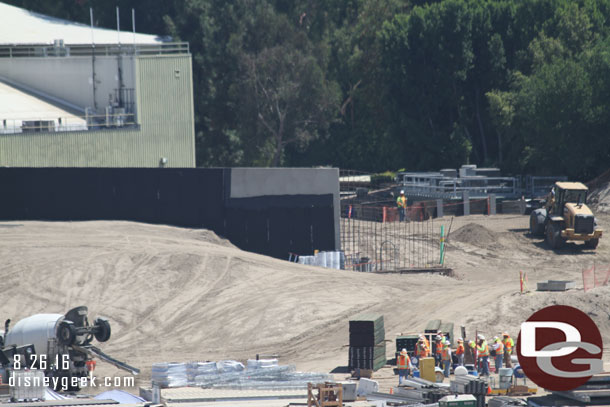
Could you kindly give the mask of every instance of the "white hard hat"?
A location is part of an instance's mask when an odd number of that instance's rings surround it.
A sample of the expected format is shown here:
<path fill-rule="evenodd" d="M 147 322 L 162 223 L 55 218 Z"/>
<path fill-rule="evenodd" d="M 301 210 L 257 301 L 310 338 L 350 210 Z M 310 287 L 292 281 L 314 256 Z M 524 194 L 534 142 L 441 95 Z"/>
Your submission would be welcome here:
<path fill-rule="evenodd" d="M 468 374 L 468 370 L 463 366 L 457 366 L 454 370 L 455 377 L 456 376 L 465 376 Z"/>
<path fill-rule="evenodd" d="M 493 340 L 494 338 L 494 341 L 499 339 L 498 336 L 494 336 Z"/>
<path fill-rule="evenodd" d="M 445 340 L 444 343 L 446 345 L 450 345 L 450 341 L 449 340 Z"/>
<path fill-rule="evenodd" d="M 404 194 L 404 190 L 402 190 L 401 189 L 400 194 Z"/>
<path fill-rule="evenodd" d="M 478 337 L 478 339 L 483 339 L 484 341 L 485 337 L 481 334 L 479 334 Z"/>
<path fill-rule="evenodd" d="M 441 336 L 440 335 L 436 335 L 435 340 L 441 340 Z"/>
<path fill-rule="evenodd" d="M 463 339 L 464 338 L 460 337 L 456 340 L 461 341 L 463 341 Z"/>
<path fill-rule="evenodd" d="M 401 351 L 403 353 L 407 353 L 407 351 L 404 347 Z"/>

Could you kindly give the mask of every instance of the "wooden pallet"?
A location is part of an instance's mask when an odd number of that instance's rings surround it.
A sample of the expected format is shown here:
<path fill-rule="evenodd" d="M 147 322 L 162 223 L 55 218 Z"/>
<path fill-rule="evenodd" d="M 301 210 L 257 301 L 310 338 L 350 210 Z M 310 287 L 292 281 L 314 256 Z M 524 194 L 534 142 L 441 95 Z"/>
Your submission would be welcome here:
<path fill-rule="evenodd" d="M 308 407 L 342 407 L 343 403 L 343 389 L 341 385 L 337 385 L 334 383 L 325 382 L 327 383 L 314 385 L 311 383 L 308 384 Z M 314 390 L 317 390 L 317 394 L 314 394 Z"/>

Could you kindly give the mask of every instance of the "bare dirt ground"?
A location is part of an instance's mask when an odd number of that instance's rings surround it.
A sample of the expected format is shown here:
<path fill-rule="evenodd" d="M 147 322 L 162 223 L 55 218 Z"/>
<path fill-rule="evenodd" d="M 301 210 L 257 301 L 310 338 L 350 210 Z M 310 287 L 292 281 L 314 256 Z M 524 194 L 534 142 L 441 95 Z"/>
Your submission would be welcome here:
<path fill-rule="evenodd" d="M 393 342 L 396 333 L 419 333 L 430 319 L 450 321 L 472 333 L 476 330 L 490 336 L 507 330 L 516 336 L 521 322 L 538 309 L 551 304 L 572 305 L 589 314 L 599 327 L 607 347 L 610 342 L 610 285 L 583 292 L 581 271 L 593 264 L 610 264 L 610 236 L 603 237 L 596 251 L 582 249 L 579 244 L 571 244 L 559 253 L 546 249 L 541 239 L 528 237 L 528 216 L 506 215 L 488 216 L 477 215 L 454 219 L 446 256 L 446 263 L 455 270 L 457 276 L 380 274 L 325 269 L 300 265 L 242 251 L 208 231 L 124 222 L 0 222 L 0 289 L 4 294 L 0 303 L 0 321 L 10 317 L 13 321 L 36 313 L 51 312 L 64 313 L 75 306 L 88 305 L 91 317 L 102 315 L 109 318 L 113 331 L 110 341 L 99 346 L 107 353 L 142 369 L 140 384 L 146 384 L 152 363 L 167 361 L 238 359 L 244 360 L 258 354 L 280 354 L 282 363 L 294 363 L 299 370 L 328 371 L 347 365 L 348 319 L 363 311 L 384 313 L 387 337 Z M 547 279 L 576 280 L 577 289 L 559 293 L 535 292 L 535 282 Z M 530 293 L 519 294 L 519 270 L 528 272 Z M 99 361 L 97 375 L 120 374 L 118 370 Z M 598 221 L 608 231 L 610 215 L 601 215 Z M 393 356 L 394 344 L 388 343 L 388 358 Z M 605 352 L 605 361 L 610 363 L 610 353 Z"/>

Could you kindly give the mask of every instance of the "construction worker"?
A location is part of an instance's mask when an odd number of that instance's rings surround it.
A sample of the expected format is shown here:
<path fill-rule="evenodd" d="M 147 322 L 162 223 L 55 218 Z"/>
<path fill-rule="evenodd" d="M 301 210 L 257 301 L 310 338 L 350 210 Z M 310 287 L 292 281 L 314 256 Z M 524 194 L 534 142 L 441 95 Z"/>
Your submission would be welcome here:
<path fill-rule="evenodd" d="M 547 201 L 545 207 L 546 207 L 548 212 L 550 213 L 554 205 L 555 201 L 555 191 L 552 187 L 548 195 L 547 196 Z"/>
<path fill-rule="evenodd" d="M 427 340 L 426 342 L 424 335 L 420 336 L 416 346 L 416 356 L 420 359 L 422 358 L 429 357 L 429 349 L 427 345 Z"/>
<path fill-rule="evenodd" d="M 494 342 L 492 346 L 495 352 L 495 367 L 496 373 L 500 374 L 499 373 L 500 368 L 502 368 L 503 364 L 504 350 L 504 346 L 499 337 L 495 336 L 494 338 Z"/>
<path fill-rule="evenodd" d="M 426 348 L 428 349 L 428 356 L 430 356 L 431 352 L 431 348 L 430 341 L 427 336 L 423 335 L 420 336 L 423 337 L 423 338 L 426 344 Z"/>
<path fill-rule="evenodd" d="M 464 357 L 465 351 L 463 343 L 463 340 L 460 336 L 457 341 L 458 345 L 456 350 L 456 354 L 459 366 L 464 366 Z"/>
<path fill-rule="evenodd" d="M 448 378 L 450 374 L 450 368 L 452 359 L 451 354 L 450 343 L 448 340 L 444 340 L 442 344 L 442 350 L 441 354 L 443 365 L 444 372 L 444 376 Z"/>
<path fill-rule="evenodd" d="M 490 353 L 488 344 L 483 335 L 479 334 L 478 337 L 477 349 L 478 355 L 480 374 L 483 376 L 489 376 L 490 372 L 489 371 L 489 357 Z"/>
<path fill-rule="evenodd" d="M 472 358 L 472 364 L 474 364 L 475 368 L 478 366 L 478 359 L 476 349 L 476 345 L 475 341 L 471 340 L 469 341 L 468 342 L 469 352 L 469 356 L 473 357 Z"/>
<path fill-rule="evenodd" d="M 402 349 L 397 359 L 397 365 L 399 376 L 399 385 L 402 384 L 403 378 L 406 378 L 410 374 L 411 366 L 411 361 L 406 350 L 407 349 Z"/>
<path fill-rule="evenodd" d="M 439 334 L 438 333 L 435 337 L 435 366 L 442 367 L 442 354 L 444 338 Z"/>
<path fill-rule="evenodd" d="M 504 354 L 505 366 L 508 368 L 512 368 L 512 364 L 511 357 L 513 350 L 514 346 L 514 342 L 513 340 L 507 332 L 504 332 L 503 335 Z"/>
<path fill-rule="evenodd" d="M 396 202 L 397 203 L 397 207 L 399 214 L 399 221 L 402 222 L 405 220 L 406 214 L 407 202 L 407 198 L 405 197 L 404 190 L 401 190 Z"/>

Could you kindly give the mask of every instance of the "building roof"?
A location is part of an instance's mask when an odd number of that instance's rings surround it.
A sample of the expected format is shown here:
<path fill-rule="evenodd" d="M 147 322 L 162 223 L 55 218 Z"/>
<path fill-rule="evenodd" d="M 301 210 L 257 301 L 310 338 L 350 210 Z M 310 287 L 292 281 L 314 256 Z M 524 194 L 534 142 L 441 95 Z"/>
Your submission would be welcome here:
<path fill-rule="evenodd" d="M 5 133 L 12 133 L 19 132 L 24 121 L 53 121 L 57 130 L 87 130 L 86 120 L 73 114 L 68 111 L 29 94 L 9 85 L 4 82 L 0 81 L 0 134 Z"/>
<path fill-rule="evenodd" d="M 561 188 L 567 190 L 588 190 L 588 188 L 583 184 L 579 182 L 556 182 L 556 185 Z"/>
<path fill-rule="evenodd" d="M 168 39 L 154 35 L 136 33 L 134 42 L 134 33 L 127 31 L 121 31 L 119 36 L 116 30 L 93 27 L 93 31 L 90 26 L 44 15 L 6 4 L 0 2 L 0 45 L 9 45 L 53 44 L 55 40 L 63 40 L 65 45 L 74 44 L 115 44 L 119 42 L 126 44 L 157 44 Z"/>

